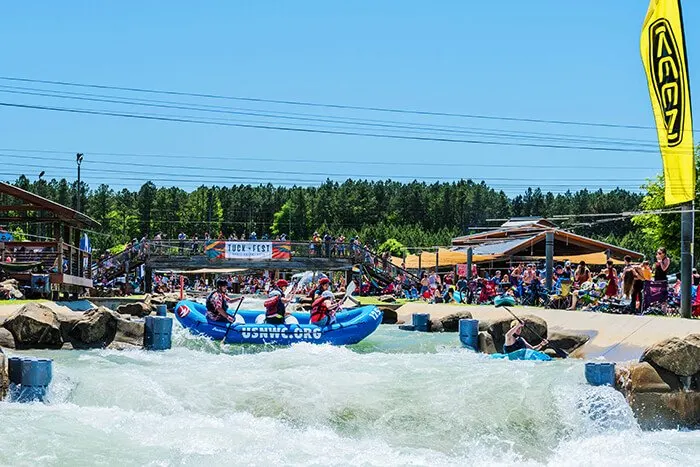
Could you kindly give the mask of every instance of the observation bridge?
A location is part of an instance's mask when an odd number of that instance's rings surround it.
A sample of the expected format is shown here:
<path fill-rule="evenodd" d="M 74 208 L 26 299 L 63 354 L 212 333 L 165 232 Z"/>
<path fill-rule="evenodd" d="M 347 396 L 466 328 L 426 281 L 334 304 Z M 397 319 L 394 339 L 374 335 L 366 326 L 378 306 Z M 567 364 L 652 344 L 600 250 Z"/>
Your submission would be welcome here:
<path fill-rule="evenodd" d="M 236 269 L 245 270 L 314 271 L 343 271 L 349 275 L 361 271 L 380 284 L 387 284 L 400 275 L 406 277 L 412 282 L 419 282 L 419 278 L 412 273 L 394 265 L 389 261 L 383 262 L 377 254 L 360 246 L 347 243 L 282 242 L 278 241 L 174 240 L 160 241 L 149 240 L 129 247 L 120 253 L 96 263 L 93 267 L 93 275 L 98 283 L 108 282 L 145 264 L 146 280 L 150 279 L 153 271 L 165 271 L 197 273 L 213 273 Z"/>

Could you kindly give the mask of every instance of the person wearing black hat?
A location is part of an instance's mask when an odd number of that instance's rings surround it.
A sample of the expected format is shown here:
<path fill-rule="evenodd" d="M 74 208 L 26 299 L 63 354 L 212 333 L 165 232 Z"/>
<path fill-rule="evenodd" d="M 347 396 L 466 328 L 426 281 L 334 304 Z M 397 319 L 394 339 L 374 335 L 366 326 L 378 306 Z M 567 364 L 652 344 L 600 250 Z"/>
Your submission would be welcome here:
<path fill-rule="evenodd" d="M 243 301 L 243 296 L 235 299 L 230 299 L 226 294 L 228 286 L 227 280 L 220 279 L 216 281 L 216 288 L 206 299 L 207 316 L 208 320 L 244 324 L 245 322 L 243 318 L 240 314 L 236 314 L 235 317 L 227 313 L 229 302 Z"/>

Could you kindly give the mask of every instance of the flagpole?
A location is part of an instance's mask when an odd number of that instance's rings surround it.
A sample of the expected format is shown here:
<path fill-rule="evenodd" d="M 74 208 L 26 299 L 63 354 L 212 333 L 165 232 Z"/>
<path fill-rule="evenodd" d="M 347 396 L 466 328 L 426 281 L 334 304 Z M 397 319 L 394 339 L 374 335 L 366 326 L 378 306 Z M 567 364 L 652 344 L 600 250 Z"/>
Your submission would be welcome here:
<path fill-rule="evenodd" d="M 694 215 L 694 201 L 683 205 L 681 215 L 681 290 L 681 317 L 691 319 L 691 287 L 693 279 L 692 275 L 693 259 Z"/>

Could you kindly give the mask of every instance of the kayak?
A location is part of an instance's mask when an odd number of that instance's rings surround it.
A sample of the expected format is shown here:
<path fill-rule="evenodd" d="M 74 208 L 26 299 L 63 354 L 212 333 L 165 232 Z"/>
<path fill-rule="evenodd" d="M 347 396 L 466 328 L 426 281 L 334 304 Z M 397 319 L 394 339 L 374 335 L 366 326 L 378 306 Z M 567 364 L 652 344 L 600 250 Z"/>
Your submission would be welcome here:
<path fill-rule="evenodd" d="M 553 360 L 550 356 L 542 352 L 537 351 L 532 349 L 521 349 L 507 354 L 499 353 L 493 354 L 489 357 L 497 359 L 522 360 L 547 361 Z"/>
<path fill-rule="evenodd" d="M 382 321 L 382 311 L 375 306 L 363 306 L 338 312 L 336 316 L 337 322 L 331 325 L 320 327 L 310 323 L 310 313 L 291 313 L 299 324 L 256 324 L 256 319 L 266 312 L 262 311 L 239 310 L 236 315 L 244 319 L 245 323 L 231 323 L 212 321 L 206 318 L 206 305 L 187 300 L 176 303 L 175 316 L 182 326 L 195 334 L 204 335 L 212 339 L 231 344 L 259 344 L 288 345 L 300 342 L 307 342 L 317 344 L 345 345 L 356 344 L 374 332 Z M 233 316 L 233 310 L 228 310 L 229 314 Z"/>

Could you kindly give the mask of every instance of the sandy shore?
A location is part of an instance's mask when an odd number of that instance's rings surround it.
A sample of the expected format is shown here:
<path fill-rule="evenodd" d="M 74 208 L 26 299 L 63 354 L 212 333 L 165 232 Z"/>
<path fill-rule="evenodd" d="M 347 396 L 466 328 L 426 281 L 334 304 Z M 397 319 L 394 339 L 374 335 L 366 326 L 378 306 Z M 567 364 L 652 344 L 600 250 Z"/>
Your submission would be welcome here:
<path fill-rule="evenodd" d="M 596 358 L 601 357 L 613 361 L 637 360 L 648 345 L 670 337 L 683 337 L 692 333 L 700 333 L 700 320 L 692 320 L 651 316 L 618 315 L 602 313 L 556 310 L 528 307 L 515 307 L 511 309 L 516 315 L 529 314 L 535 315 L 545 320 L 550 331 L 574 332 L 588 335 L 591 339 L 576 354 L 585 358 Z M 399 320 L 410 323 L 412 313 L 430 313 L 432 317 L 444 316 L 462 310 L 469 310 L 475 319 L 486 319 L 494 317 L 511 317 L 506 311 L 492 306 L 462 306 L 416 303 L 410 303 L 403 306 L 397 311 Z"/>

